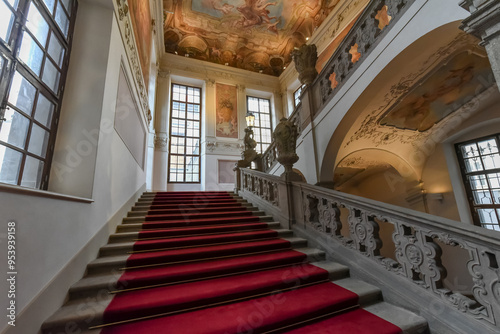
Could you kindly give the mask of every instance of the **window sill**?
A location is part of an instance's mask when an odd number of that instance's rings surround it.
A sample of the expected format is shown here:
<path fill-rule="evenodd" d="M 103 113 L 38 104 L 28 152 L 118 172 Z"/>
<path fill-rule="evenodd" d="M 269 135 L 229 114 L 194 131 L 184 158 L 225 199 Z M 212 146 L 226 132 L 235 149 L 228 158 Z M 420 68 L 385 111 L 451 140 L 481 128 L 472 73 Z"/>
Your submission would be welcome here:
<path fill-rule="evenodd" d="M 38 197 L 58 199 L 68 201 L 86 203 L 90 204 L 95 201 L 92 199 L 85 198 L 68 195 L 47 191 L 17 186 L 6 184 L 0 184 L 0 192 L 6 192 Z"/>

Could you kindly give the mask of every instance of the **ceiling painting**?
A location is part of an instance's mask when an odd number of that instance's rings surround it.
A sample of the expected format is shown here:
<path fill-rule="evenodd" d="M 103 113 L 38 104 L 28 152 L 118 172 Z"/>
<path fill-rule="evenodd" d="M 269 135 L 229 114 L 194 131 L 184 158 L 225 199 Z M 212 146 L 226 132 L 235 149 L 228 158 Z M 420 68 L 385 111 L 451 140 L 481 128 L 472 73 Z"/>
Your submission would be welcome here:
<path fill-rule="evenodd" d="M 491 69 L 488 58 L 483 55 L 471 54 L 466 50 L 446 62 L 439 65 L 435 71 L 419 82 L 413 90 L 396 103 L 395 107 L 386 113 L 380 121 L 381 125 L 390 126 L 402 129 L 407 129 L 421 132 L 426 131 L 464 104 L 470 101 L 473 97 L 486 89 L 491 83 L 484 85 L 486 78 L 490 77 Z"/>
<path fill-rule="evenodd" d="M 290 62 L 293 49 L 306 43 L 307 38 L 311 36 L 337 4 L 340 0 L 272 0 L 164 0 L 165 17 L 164 26 L 165 48 L 166 52 L 270 75 L 279 76 Z"/>

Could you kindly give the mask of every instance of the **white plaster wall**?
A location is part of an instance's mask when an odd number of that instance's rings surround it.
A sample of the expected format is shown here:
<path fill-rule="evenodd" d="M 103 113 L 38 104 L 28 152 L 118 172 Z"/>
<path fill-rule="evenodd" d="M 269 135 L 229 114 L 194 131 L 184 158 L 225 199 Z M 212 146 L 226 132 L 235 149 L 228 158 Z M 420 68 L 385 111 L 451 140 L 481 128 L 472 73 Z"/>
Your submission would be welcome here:
<path fill-rule="evenodd" d="M 85 269 L 84 265 L 70 271 L 70 276 L 57 277 L 61 271 L 72 264 L 74 258 L 84 253 L 84 264 L 97 256 L 98 246 L 105 243 L 110 230 L 115 228 L 107 223 L 144 186 L 146 176 L 113 128 L 114 110 L 121 61 L 124 60 L 128 75 L 130 70 L 116 20 L 112 8 L 93 1 L 81 0 L 79 6 L 73 50 L 61 117 L 56 152 L 64 152 L 65 147 L 75 145 L 85 139 L 81 134 L 83 130 L 100 130 L 97 144 L 92 151 L 72 173 L 67 173 L 62 181 L 51 177 L 51 190 L 92 198 L 93 202 L 83 202 L 52 198 L 26 193 L 0 192 L 0 210 L 4 221 L 13 220 L 17 222 L 17 243 L 18 293 L 16 297 L 18 316 L 17 327 L 12 327 L 5 333 L 36 333 L 42 322 L 60 307 L 69 287 L 81 277 Z M 5 329 L 7 319 L 4 315 L 0 321 L 0 329 Z M 1 280 L 0 286 L 3 296 L 6 289 L 6 280 Z M 97 242 L 93 249 L 88 250 L 85 246 Z M 2 258 L 1 271 L 6 272 L 5 263 Z M 93 240 L 102 229 L 106 233 Z M 57 280 L 57 290 L 50 285 Z M 1 248 L 5 247 L 5 239 L 1 239 Z M 97 68 L 88 67 L 92 61 Z"/>

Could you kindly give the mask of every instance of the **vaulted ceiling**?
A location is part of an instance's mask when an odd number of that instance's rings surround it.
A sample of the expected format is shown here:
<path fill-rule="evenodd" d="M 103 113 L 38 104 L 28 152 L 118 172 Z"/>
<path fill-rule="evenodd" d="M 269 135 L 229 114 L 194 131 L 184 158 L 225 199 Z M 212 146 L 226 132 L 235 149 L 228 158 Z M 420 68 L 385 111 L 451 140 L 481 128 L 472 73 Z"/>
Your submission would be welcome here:
<path fill-rule="evenodd" d="M 291 61 L 291 53 L 295 47 L 302 46 L 341 0 L 192 0 L 164 0 L 164 29 L 165 51 L 170 53 L 275 76 L 279 76 Z"/>

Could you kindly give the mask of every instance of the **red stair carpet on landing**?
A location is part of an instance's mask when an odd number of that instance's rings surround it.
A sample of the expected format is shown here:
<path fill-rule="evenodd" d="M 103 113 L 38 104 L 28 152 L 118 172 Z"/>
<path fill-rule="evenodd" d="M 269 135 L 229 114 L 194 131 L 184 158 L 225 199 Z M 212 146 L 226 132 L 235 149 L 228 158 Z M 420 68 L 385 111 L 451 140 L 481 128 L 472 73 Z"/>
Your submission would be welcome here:
<path fill-rule="evenodd" d="M 291 249 L 291 242 L 279 237 L 278 232 L 273 230 L 227 192 L 179 192 L 175 193 L 157 193 L 127 262 L 125 270 L 117 284 L 117 293 L 104 312 L 102 334 L 215 334 L 264 333 L 270 331 L 274 333 L 315 334 L 323 333 L 328 334 L 393 334 L 402 333 L 399 328 L 359 308 L 357 295 L 329 281 L 329 273 L 323 269 L 308 263 L 306 254 Z"/>

